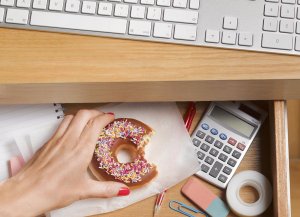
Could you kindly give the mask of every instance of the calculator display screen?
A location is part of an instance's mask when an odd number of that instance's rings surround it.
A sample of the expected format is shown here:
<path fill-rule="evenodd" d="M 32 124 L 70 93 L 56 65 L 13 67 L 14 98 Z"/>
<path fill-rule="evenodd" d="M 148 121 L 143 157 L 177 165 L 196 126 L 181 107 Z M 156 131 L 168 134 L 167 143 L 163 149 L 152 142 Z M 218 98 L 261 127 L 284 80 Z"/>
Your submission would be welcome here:
<path fill-rule="evenodd" d="M 210 115 L 212 117 L 216 120 L 221 124 L 223 124 L 226 128 L 226 126 L 229 127 L 243 135 L 249 138 L 250 138 L 254 130 L 255 130 L 255 126 L 252 125 L 236 116 L 232 114 L 217 106 L 215 106 L 211 112 Z"/>

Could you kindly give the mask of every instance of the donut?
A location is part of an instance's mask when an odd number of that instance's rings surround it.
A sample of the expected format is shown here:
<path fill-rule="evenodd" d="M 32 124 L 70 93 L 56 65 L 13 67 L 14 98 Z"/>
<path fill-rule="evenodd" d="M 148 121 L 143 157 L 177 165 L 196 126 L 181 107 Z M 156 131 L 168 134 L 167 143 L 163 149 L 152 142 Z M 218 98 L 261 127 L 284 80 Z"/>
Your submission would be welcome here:
<path fill-rule="evenodd" d="M 137 120 L 128 118 L 120 118 L 116 119 L 105 127 L 100 134 L 98 139 L 90 166 L 89 166 L 92 173 L 98 180 L 117 181 L 124 183 L 130 187 L 136 187 L 141 186 L 151 181 L 157 174 L 156 166 L 154 164 L 148 163 L 145 157 L 145 152 L 144 150 L 154 132 L 151 127 Z M 118 162 L 117 155 L 121 149 L 128 151 L 131 156 L 131 161 L 124 163 Z"/>

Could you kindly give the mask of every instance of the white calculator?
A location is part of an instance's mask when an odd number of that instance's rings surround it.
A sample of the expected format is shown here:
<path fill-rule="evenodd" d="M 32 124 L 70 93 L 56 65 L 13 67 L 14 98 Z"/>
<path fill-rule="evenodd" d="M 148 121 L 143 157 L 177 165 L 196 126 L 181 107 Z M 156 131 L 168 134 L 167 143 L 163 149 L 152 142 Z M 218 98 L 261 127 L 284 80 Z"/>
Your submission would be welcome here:
<path fill-rule="evenodd" d="M 250 102 L 212 102 L 198 125 L 192 135 L 192 139 L 201 168 L 196 174 L 207 181 L 221 188 L 225 188 L 235 172 L 261 126 L 267 115 L 267 113 Z"/>

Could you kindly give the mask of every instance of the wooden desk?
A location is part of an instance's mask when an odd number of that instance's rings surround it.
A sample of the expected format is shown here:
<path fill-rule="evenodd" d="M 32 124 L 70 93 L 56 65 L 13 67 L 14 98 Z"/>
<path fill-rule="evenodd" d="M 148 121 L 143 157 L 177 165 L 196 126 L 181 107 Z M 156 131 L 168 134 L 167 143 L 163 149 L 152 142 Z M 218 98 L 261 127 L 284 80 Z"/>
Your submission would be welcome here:
<path fill-rule="evenodd" d="M 300 98 L 300 57 L 218 49 L 156 43 L 142 42 L 94 37 L 30 31 L 0 29 L 0 103 L 29 103 L 56 102 L 100 102 L 123 101 L 165 101 L 251 99 L 275 99 Z"/>

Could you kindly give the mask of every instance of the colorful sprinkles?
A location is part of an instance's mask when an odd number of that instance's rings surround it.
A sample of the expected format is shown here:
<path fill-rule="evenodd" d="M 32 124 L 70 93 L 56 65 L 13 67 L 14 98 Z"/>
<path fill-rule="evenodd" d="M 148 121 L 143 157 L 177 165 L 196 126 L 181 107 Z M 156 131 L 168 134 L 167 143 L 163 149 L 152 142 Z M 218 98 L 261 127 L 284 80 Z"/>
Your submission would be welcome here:
<path fill-rule="evenodd" d="M 100 133 L 98 141 L 96 145 L 95 154 L 96 154 L 98 163 L 99 163 L 98 168 L 105 170 L 107 174 L 114 176 L 118 180 L 122 181 L 125 183 L 136 183 L 142 181 L 142 176 L 148 174 L 153 167 L 153 166 L 146 161 L 143 156 L 139 155 L 137 157 L 133 162 L 123 163 L 118 162 L 112 155 L 111 149 L 115 141 L 119 138 L 126 139 L 130 139 L 130 141 L 137 145 L 137 149 L 143 148 L 148 141 L 149 137 L 145 129 L 145 128 L 137 126 L 133 123 L 126 119 L 119 119 L 111 123 Z"/>

